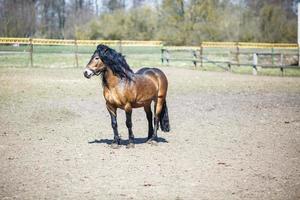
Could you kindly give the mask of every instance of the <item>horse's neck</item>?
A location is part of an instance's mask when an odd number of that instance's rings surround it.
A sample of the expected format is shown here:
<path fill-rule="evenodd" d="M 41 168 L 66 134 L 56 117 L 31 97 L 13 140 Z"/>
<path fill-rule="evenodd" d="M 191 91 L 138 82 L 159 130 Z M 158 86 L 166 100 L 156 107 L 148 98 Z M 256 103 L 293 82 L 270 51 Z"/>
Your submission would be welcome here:
<path fill-rule="evenodd" d="M 104 79 L 105 84 L 104 87 L 113 88 L 117 86 L 119 84 L 120 78 L 113 73 L 111 69 L 108 68 L 105 73 L 103 77 Z"/>

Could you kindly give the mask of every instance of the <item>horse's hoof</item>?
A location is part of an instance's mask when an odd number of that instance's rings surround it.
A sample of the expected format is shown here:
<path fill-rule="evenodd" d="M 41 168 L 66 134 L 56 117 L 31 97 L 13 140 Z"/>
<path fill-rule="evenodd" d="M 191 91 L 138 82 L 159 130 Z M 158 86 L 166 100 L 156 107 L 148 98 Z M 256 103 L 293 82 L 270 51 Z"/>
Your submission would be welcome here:
<path fill-rule="evenodd" d="M 130 143 L 126 145 L 127 150 L 128 149 L 133 148 L 135 148 L 135 147 L 134 143 Z"/>
<path fill-rule="evenodd" d="M 109 146 L 113 149 L 119 149 L 120 147 L 121 146 L 117 143 L 113 143 Z"/>
<path fill-rule="evenodd" d="M 152 139 L 151 139 L 147 141 L 147 143 L 152 145 L 153 146 L 157 146 L 158 144 L 158 142 Z"/>

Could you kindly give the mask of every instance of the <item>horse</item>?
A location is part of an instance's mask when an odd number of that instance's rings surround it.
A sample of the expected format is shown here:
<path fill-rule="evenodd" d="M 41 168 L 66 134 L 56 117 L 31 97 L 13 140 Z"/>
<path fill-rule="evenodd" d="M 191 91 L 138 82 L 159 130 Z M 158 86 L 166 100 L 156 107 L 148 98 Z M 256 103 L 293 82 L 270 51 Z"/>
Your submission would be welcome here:
<path fill-rule="evenodd" d="M 158 143 L 157 132 L 159 125 L 163 132 L 169 132 L 170 130 L 169 116 L 166 101 L 168 86 L 168 81 L 166 76 L 159 68 L 142 68 L 135 73 L 133 71 L 129 66 L 122 54 L 107 46 L 102 44 L 100 44 L 94 52 L 83 73 L 85 77 L 89 79 L 95 75 L 100 76 L 102 80 L 103 94 L 106 103 L 106 107 L 110 115 L 114 137 L 111 144 L 112 148 L 119 148 L 121 140 L 119 135 L 117 121 L 117 108 L 124 110 L 126 114 L 126 126 L 128 130 L 128 141 L 127 148 L 134 148 L 134 135 L 132 129 L 132 109 L 143 107 L 148 121 L 148 132 L 147 143 L 155 145 Z M 151 107 L 151 103 L 154 102 L 154 121 Z"/>

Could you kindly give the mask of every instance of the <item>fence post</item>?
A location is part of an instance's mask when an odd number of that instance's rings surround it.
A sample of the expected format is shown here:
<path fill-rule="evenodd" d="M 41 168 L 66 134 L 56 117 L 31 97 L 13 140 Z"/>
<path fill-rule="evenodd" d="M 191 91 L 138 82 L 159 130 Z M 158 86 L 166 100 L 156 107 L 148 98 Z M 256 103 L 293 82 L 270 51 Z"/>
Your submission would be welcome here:
<path fill-rule="evenodd" d="M 33 43 L 32 38 L 29 39 L 30 43 L 30 66 L 33 67 Z"/>
<path fill-rule="evenodd" d="M 79 67 L 78 60 L 78 50 L 77 39 L 74 40 L 75 50 L 75 62 L 77 69 Z"/>
<path fill-rule="evenodd" d="M 196 50 L 192 50 L 193 58 L 194 58 L 193 62 L 194 66 L 194 69 L 197 69 L 197 55 Z"/>
<path fill-rule="evenodd" d="M 162 46 L 161 51 L 161 63 L 164 64 L 164 48 Z"/>
<path fill-rule="evenodd" d="M 254 53 L 253 56 L 253 75 L 257 75 L 257 70 L 258 58 L 257 53 Z"/>
<path fill-rule="evenodd" d="M 203 45 L 201 41 L 200 46 L 200 57 L 201 69 L 203 66 Z"/>
<path fill-rule="evenodd" d="M 227 64 L 229 71 L 232 72 L 232 70 L 230 60 Z"/>
<path fill-rule="evenodd" d="M 239 54 L 240 53 L 239 50 L 240 52 L 239 47 L 239 42 L 236 42 L 236 56 L 237 66 L 240 67 Z"/>
<path fill-rule="evenodd" d="M 283 55 L 281 52 L 280 57 L 280 63 L 281 67 L 280 68 L 282 77 L 283 75 L 284 77 L 283 63 Z"/>

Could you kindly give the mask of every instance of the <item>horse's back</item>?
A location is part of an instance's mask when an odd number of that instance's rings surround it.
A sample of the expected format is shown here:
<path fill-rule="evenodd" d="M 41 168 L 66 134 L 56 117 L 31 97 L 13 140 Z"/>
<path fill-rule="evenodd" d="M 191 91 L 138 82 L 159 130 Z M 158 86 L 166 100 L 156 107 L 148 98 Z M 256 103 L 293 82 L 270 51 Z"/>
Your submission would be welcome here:
<path fill-rule="evenodd" d="M 145 67 L 140 69 L 134 74 L 145 76 L 154 76 L 160 79 L 165 79 L 166 82 L 167 80 L 166 76 L 163 71 L 157 68 L 153 68 Z"/>

